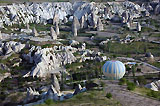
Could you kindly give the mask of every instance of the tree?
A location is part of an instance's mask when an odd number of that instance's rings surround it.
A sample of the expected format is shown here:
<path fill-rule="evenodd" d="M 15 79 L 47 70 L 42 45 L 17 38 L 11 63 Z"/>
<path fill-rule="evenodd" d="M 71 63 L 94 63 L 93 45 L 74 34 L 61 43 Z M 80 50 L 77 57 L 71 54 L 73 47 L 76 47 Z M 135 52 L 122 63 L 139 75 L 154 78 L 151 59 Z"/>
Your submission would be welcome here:
<path fill-rule="evenodd" d="M 134 83 L 130 82 L 127 83 L 127 88 L 128 90 L 132 90 L 133 91 L 136 87 L 136 85 Z"/>
<path fill-rule="evenodd" d="M 112 99 L 112 94 L 111 93 L 107 93 L 106 96 L 106 97 L 110 99 L 111 97 Z"/>
<path fill-rule="evenodd" d="M 108 41 L 107 45 L 107 49 L 109 53 L 110 51 L 111 45 L 111 41 Z"/>
<path fill-rule="evenodd" d="M 137 79 L 139 83 L 145 85 L 147 82 L 144 76 L 138 76 Z"/>
<path fill-rule="evenodd" d="M 134 80 L 134 82 L 136 82 L 135 77 L 135 65 L 133 65 L 132 68 L 132 72 Z"/>

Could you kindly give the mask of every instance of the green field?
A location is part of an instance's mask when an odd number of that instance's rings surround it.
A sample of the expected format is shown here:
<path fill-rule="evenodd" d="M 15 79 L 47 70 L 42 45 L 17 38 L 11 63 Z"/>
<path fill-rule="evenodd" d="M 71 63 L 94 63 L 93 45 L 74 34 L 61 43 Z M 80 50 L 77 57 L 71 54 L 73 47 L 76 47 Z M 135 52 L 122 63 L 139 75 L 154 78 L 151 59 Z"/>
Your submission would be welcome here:
<path fill-rule="evenodd" d="M 37 105 L 35 106 L 121 106 L 121 104 L 117 101 L 112 98 L 108 99 L 106 96 L 106 93 L 105 92 L 101 90 L 102 91 L 96 90 L 93 90 L 89 91 L 82 93 L 79 94 L 70 99 L 60 102 L 54 102 L 51 100 L 47 100 L 46 99 L 45 104 Z"/>

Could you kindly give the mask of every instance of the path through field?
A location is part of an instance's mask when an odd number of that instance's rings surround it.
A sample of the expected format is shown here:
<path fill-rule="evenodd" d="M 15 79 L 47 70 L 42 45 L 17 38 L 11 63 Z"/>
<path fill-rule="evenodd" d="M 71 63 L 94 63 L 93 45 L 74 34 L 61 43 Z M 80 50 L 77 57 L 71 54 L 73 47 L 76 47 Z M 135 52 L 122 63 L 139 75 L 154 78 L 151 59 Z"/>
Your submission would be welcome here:
<path fill-rule="evenodd" d="M 113 98 L 117 100 L 124 106 L 160 106 L 160 101 L 145 97 L 134 93 L 127 90 L 126 91 L 126 87 L 124 86 L 118 85 L 117 83 L 109 81 L 105 81 L 106 85 L 107 83 L 106 89 L 105 87 L 106 92 L 110 92 L 112 94 Z"/>

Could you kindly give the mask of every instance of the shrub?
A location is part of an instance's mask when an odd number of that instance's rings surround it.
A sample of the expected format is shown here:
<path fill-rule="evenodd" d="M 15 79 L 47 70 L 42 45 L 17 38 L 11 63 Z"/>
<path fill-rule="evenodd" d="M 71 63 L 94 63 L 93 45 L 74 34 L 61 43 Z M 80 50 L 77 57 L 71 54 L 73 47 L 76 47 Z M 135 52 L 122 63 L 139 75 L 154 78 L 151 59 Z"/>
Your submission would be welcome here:
<path fill-rule="evenodd" d="M 138 76 L 137 79 L 140 84 L 144 84 L 145 85 L 147 83 L 145 77 L 143 76 Z"/>
<path fill-rule="evenodd" d="M 141 68 L 137 68 L 137 72 L 141 72 Z"/>
<path fill-rule="evenodd" d="M 112 99 L 112 94 L 111 93 L 107 93 L 106 96 L 106 97 L 110 99 L 111 97 Z"/>
<path fill-rule="evenodd" d="M 46 101 L 45 99 L 45 104 L 49 105 L 53 104 L 53 100 L 51 99 L 47 99 Z"/>
<path fill-rule="evenodd" d="M 130 82 L 127 83 L 127 88 L 128 90 L 132 90 L 132 92 L 135 88 L 136 87 L 134 83 Z"/>
<path fill-rule="evenodd" d="M 151 97 L 158 98 L 159 96 L 158 92 L 156 91 L 151 90 L 151 91 L 147 93 L 147 96 Z"/>
<path fill-rule="evenodd" d="M 101 81 L 100 83 L 101 87 L 104 87 L 105 85 L 105 83 Z"/>
<path fill-rule="evenodd" d="M 123 85 L 126 84 L 127 80 L 125 78 L 121 78 L 119 82 L 119 85 Z"/>

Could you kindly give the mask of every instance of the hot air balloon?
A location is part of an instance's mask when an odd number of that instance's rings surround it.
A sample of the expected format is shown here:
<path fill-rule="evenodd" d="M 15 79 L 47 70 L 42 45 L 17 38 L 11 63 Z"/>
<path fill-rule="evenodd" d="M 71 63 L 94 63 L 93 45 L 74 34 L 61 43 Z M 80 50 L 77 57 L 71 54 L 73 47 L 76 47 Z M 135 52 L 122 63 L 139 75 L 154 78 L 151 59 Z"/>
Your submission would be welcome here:
<path fill-rule="evenodd" d="M 125 66 L 122 62 L 113 60 L 109 61 L 107 61 L 103 66 L 103 73 L 106 78 L 107 79 L 112 80 L 116 80 L 120 79 L 124 76 L 125 72 Z"/>

